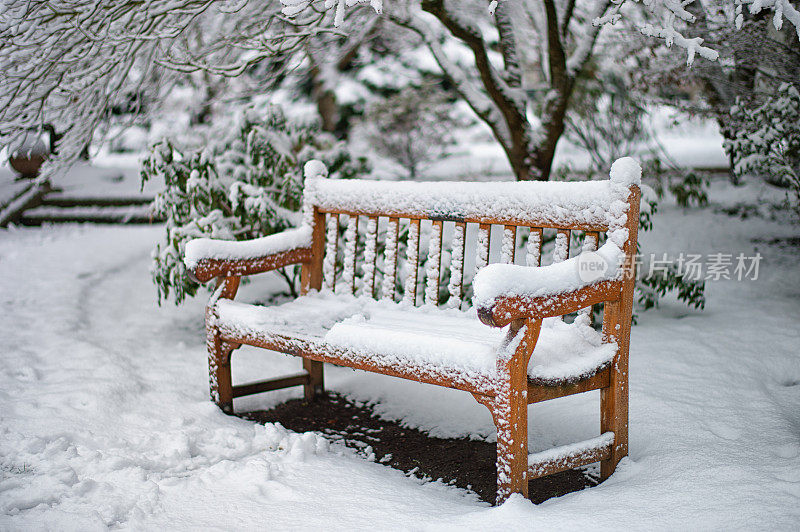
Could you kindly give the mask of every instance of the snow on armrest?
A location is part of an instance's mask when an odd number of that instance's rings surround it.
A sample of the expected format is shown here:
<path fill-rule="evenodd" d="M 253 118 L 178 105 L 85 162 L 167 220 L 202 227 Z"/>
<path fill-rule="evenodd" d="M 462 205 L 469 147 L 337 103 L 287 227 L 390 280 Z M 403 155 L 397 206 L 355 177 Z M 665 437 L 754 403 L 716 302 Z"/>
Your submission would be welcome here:
<path fill-rule="evenodd" d="M 312 243 L 312 229 L 305 225 L 298 228 L 288 230 L 261 238 L 243 241 L 228 241 L 205 238 L 195 239 L 186 244 L 184 256 L 184 263 L 189 270 L 196 271 L 203 261 L 223 261 L 231 263 L 238 261 L 255 261 L 291 251 L 310 248 Z"/>
<path fill-rule="evenodd" d="M 495 326 L 504 325 L 523 314 L 531 313 L 535 318 L 567 313 L 600 301 L 619 288 L 618 283 L 622 276 L 622 266 L 625 255 L 615 243 L 609 241 L 596 252 L 587 252 L 563 262 L 543 267 L 531 267 L 508 264 L 492 264 L 480 270 L 475 277 L 473 302 L 483 322 Z M 569 309 L 578 305 L 574 310 Z"/>

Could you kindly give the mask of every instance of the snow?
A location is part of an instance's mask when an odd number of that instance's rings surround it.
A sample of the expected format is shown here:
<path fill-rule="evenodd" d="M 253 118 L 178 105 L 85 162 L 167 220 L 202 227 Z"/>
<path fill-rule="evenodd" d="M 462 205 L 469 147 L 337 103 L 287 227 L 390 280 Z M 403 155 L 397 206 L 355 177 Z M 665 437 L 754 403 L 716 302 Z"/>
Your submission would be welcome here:
<path fill-rule="evenodd" d="M 75 197 L 111 197 L 134 198 L 153 197 L 159 184 L 152 182 L 148 183 L 142 188 L 138 165 L 140 156 L 118 156 L 104 155 L 93 160 L 91 164 L 83 162 L 77 163 L 66 172 L 55 175 L 52 180 L 55 187 L 61 190 L 64 195 Z M 0 167 L 0 182 L 8 179 L 12 179 L 17 176 L 12 170 Z"/>
<path fill-rule="evenodd" d="M 528 241 L 526 248 L 526 265 L 530 267 L 539 266 L 541 262 L 541 244 L 542 246 L 541 238 L 542 236 L 540 231 L 530 231 Z"/>
<path fill-rule="evenodd" d="M 391 219 L 388 224 L 386 236 L 384 259 L 382 288 L 381 290 L 383 298 L 393 300 L 395 291 L 395 275 L 397 267 L 398 233 L 399 225 L 397 220 Z"/>
<path fill-rule="evenodd" d="M 349 216 L 344 236 L 345 243 L 344 252 L 344 263 L 342 277 L 342 285 L 341 290 L 350 294 L 354 293 L 355 279 L 355 269 L 358 239 L 358 233 L 357 229 L 358 223 L 358 216 Z"/>
<path fill-rule="evenodd" d="M 370 291 L 370 296 L 373 291 L 375 277 L 376 255 L 378 220 L 377 218 L 369 218 L 366 231 L 366 238 L 364 250 L 364 258 L 362 266 L 363 280 L 364 289 Z"/>
<path fill-rule="evenodd" d="M 302 225 L 298 228 L 288 230 L 261 238 L 244 241 L 228 241 L 205 238 L 195 239 L 187 243 L 184 258 L 184 262 L 189 269 L 194 269 L 203 259 L 230 260 L 241 260 L 254 259 L 311 246 L 312 232 L 309 226 Z"/>
<path fill-rule="evenodd" d="M 622 273 L 621 266 L 625 255 L 615 242 L 607 241 L 594 255 L 605 268 L 588 280 L 581 275 L 580 265 L 584 259 L 582 255 L 546 266 L 535 268 L 510 264 L 493 263 L 479 271 L 473 280 L 474 292 L 473 304 L 480 308 L 490 308 L 499 297 L 517 297 L 530 298 L 549 297 L 572 292 L 599 281 L 618 279 Z"/>
<path fill-rule="evenodd" d="M 514 221 L 519 224 L 552 224 L 556 226 L 579 224 L 607 227 L 618 221 L 620 213 L 615 211 L 615 202 L 625 202 L 629 189 L 609 180 L 581 182 L 459 182 L 458 186 L 445 182 L 396 182 L 369 180 L 343 180 L 313 179 L 306 182 L 305 200 L 326 210 L 393 216 L 411 215 L 469 219 L 489 219 Z"/>
<path fill-rule="evenodd" d="M 334 216 L 329 216 L 326 222 L 326 246 L 325 255 L 323 263 L 323 274 L 326 286 L 330 289 L 334 288 L 337 245 L 338 241 L 338 217 Z"/>
<path fill-rule="evenodd" d="M 501 249 L 501 256 L 500 263 L 509 264 L 514 262 L 514 254 L 516 247 L 515 237 L 516 235 L 516 230 L 509 228 L 504 228 Z"/>
<path fill-rule="evenodd" d="M 449 298 L 447 302 L 448 308 L 456 308 L 460 306 L 461 302 L 463 272 L 464 268 L 464 249 L 465 227 L 461 225 L 456 225 L 454 229 L 453 241 L 451 257 L 451 276 L 448 288 Z"/>
<path fill-rule="evenodd" d="M 610 179 L 612 183 L 625 186 L 636 185 L 641 185 L 642 169 L 639 163 L 634 159 L 630 157 L 622 157 L 613 162 L 610 171 Z"/>
<path fill-rule="evenodd" d="M 52 220 L 65 217 L 71 219 L 82 219 L 88 221 L 94 219 L 107 219 L 111 218 L 121 220 L 128 220 L 133 218 L 146 219 L 153 219 L 154 215 L 149 205 L 136 205 L 132 206 L 91 206 L 71 207 L 67 209 L 56 207 L 38 207 L 26 210 L 24 214 L 28 217 L 33 217 L 44 218 Z"/>
<path fill-rule="evenodd" d="M 426 274 L 425 303 L 429 305 L 438 305 L 438 295 L 439 281 L 441 262 L 442 240 L 442 224 L 433 224 L 431 228 L 431 233 L 429 241 L 429 247 Z"/>
<path fill-rule="evenodd" d="M 411 271 L 407 272 L 405 276 L 404 295 L 403 300 L 408 304 L 414 305 L 416 300 L 416 287 L 419 253 L 420 227 L 419 223 L 410 223 L 409 228 L 407 250 L 407 260 L 406 264 Z"/>
<path fill-rule="evenodd" d="M 475 311 L 443 310 L 428 306 L 416 308 L 383 300 L 377 301 L 370 298 L 339 295 L 324 292 L 311 294 L 277 306 L 264 307 L 226 300 L 217 302 L 217 325 L 234 337 L 269 338 L 276 334 L 308 341 L 351 360 L 403 367 L 417 367 L 474 382 L 496 378 L 496 357 L 505 336 L 505 330 L 487 327 L 478 321 Z M 584 376 L 590 376 L 608 365 L 613 358 L 616 345 L 603 343 L 600 333 L 582 324 L 567 324 L 559 319 L 549 319 L 544 322 L 528 371 L 531 378 L 542 382 L 573 381 Z"/>
<path fill-rule="evenodd" d="M 423 482 L 312 437 L 223 415 L 208 399 L 202 296 L 180 307 L 157 307 L 148 269 L 152 245 L 162 237 L 163 228 L 66 226 L 9 230 L 0 234 L 0 516 L 0 529 L 94 530 L 107 528 L 192 530 L 203 529 L 481 529 L 795 529 L 800 518 L 800 361 L 799 357 L 800 275 L 796 259 L 796 229 L 755 215 L 744 223 L 713 211 L 750 198 L 764 197 L 752 187 L 734 188 L 720 181 L 711 184 L 713 208 L 687 211 L 664 203 L 655 216 L 655 231 L 642 234 L 643 252 L 759 252 L 765 255 L 759 280 L 708 282 L 708 305 L 701 313 L 666 299 L 659 311 L 642 313 L 632 331 L 630 371 L 630 455 L 602 485 L 534 505 L 518 496 L 493 509 L 465 491 L 437 482 Z M 492 417 L 467 393 L 342 368 L 326 367 L 326 385 L 354 400 L 374 403 L 377 414 L 440 436 L 493 439 Z M 598 437 L 597 391 L 530 406 L 529 436 L 531 453 Z M 244 348 L 234 354 L 234 381 L 239 382 L 297 372 L 298 359 Z M 268 408 L 290 397 L 302 397 L 301 387 L 236 400 L 236 410 Z M 243 302 L 258 300 L 281 283 L 276 278 L 272 287 L 254 283 L 241 289 Z"/>
<path fill-rule="evenodd" d="M 604 447 L 612 445 L 614 440 L 614 432 L 607 432 L 597 437 L 587 440 L 553 448 L 537 453 L 529 454 L 528 459 L 529 466 L 550 462 L 565 461 L 569 459 L 580 455 L 590 450 Z"/>
<path fill-rule="evenodd" d="M 319 178 L 324 178 L 328 177 L 328 170 L 325 164 L 318 160 L 314 159 L 307 162 L 304 166 L 304 178 L 307 180 Z"/>
<path fill-rule="evenodd" d="M 23 193 L 32 185 L 32 181 L 26 179 L 24 180 L 21 179 L 17 180 L 18 174 L 8 171 L 6 171 L 0 166 L 0 209 L 11 203 L 12 199 L 13 200 Z"/>
<path fill-rule="evenodd" d="M 559 263 L 567 260 L 569 253 L 569 240 L 567 234 L 563 232 L 559 232 L 556 236 L 554 248 L 553 253 L 553 263 Z"/>
<path fill-rule="evenodd" d="M 0 204 L 0 222 L 4 223 L 13 217 L 37 196 L 41 194 L 41 191 L 38 186 L 31 186 L 30 188 L 24 189 L 17 195 L 10 199 L 10 201 L 6 204 Z"/>

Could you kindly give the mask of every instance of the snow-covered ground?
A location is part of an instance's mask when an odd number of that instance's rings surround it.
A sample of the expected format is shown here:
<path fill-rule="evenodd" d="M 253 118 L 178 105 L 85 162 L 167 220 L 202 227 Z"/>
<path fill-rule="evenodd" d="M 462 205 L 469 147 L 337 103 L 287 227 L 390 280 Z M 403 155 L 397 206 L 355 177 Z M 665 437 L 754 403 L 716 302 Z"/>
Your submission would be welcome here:
<path fill-rule="evenodd" d="M 151 248 L 163 236 L 161 227 L 67 226 L 15 229 L 0 235 L 0 529 L 92 530 L 113 527 L 140 529 L 440 529 L 444 528 L 603 529 L 796 529 L 800 520 L 800 276 L 797 244 L 780 244 L 800 230 L 760 218 L 741 220 L 708 209 L 688 211 L 662 204 L 653 232 L 643 235 L 644 252 L 763 253 L 758 280 L 708 282 L 708 305 L 702 313 L 666 300 L 660 310 L 641 314 L 631 337 L 630 455 L 611 478 L 597 487 L 550 500 L 537 507 L 518 497 L 494 509 L 467 492 L 438 482 L 424 483 L 310 434 L 294 434 L 274 425 L 262 426 L 224 415 L 208 401 L 201 297 L 180 307 L 157 307 L 148 271 Z M 465 393 L 337 368 L 327 370 L 327 385 L 356 400 L 376 402 L 379 414 L 438 435 L 494 438 L 489 412 Z M 531 451 L 596 436 L 599 428 L 598 396 L 594 392 L 530 407 Z M 239 381 L 296 371 L 298 359 L 244 350 L 234 355 L 234 379 Z M 236 400 L 239 411 L 267 407 L 301 393 L 298 388 Z M 715 183 L 710 196 L 731 205 L 758 192 Z"/>

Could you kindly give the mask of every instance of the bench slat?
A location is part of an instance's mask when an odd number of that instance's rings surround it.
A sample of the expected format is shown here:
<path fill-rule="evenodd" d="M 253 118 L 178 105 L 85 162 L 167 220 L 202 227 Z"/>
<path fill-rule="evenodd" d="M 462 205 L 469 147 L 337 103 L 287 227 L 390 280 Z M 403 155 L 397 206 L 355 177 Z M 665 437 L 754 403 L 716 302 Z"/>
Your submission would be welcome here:
<path fill-rule="evenodd" d="M 480 224 L 479 228 L 476 255 L 476 272 L 488 265 L 490 248 L 491 230 L 491 225 L 487 224 Z"/>
<path fill-rule="evenodd" d="M 334 213 L 328 215 L 327 222 L 325 256 L 323 266 L 323 271 L 326 287 L 332 291 L 335 289 L 336 279 L 336 263 L 338 244 L 339 215 Z"/>
<path fill-rule="evenodd" d="M 355 289 L 355 279 L 356 259 L 358 236 L 358 226 L 359 216 L 349 216 L 347 227 L 345 234 L 345 246 L 344 267 L 342 279 L 344 284 L 344 290 L 346 293 L 353 294 Z"/>
<path fill-rule="evenodd" d="M 526 265 L 530 267 L 536 267 L 541 266 L 541 254 L 543 229 L 534 227 L 530 229 L 530 231 L 527 246 Z"/>
<path fill-rule="evenodd" d="M 455 226 L 453 238 L 451 258 L 450 277 L 450 282 L 448 286 L 450 297 L 447 304 L 448 308 L 460 308 L 463 289 L 463 278 L 465 247 L 466 224 L 462 222 L 457 222 Z"/>
<path fill-rule="evenodd" d="M 595 232 L 585 232 L 584 239 L 582 245 L 582 252 L 595 252 L 598 248 L 599 233 Z M 589 306 L 578 311 L 579 316 L 585 316 L 581 319 L 589 320 L 590 324 L 593 319 L 593 307 Z"/>
<path fill-rule="evenodd" d="M 304 371 L 299 373 L 283 377 L 259 381 L 233 386 L 233 397 L 235 398 L 295 386 L 308 384 L 310 380 L 310 376 L 308 372 Z"/>
<path fill-rule="evenodd" d="M 505 225 L 503 232 L 503 238 L 501 252 L 501 263 L 508 264 L 512 264 L 515 262 L 516 240 L 516 233 L 517 227 L 512 225 Z"/>
<path fill-rule="evenodd" d="M 395 296 L 395 292 L 397 269 L 397 260 L 398 242 L 399 220 L 396 218 L 390 218 L 388 223 L 384 257 L 384 274 L 382 286 L 382 298 L 393 301 Z"/>
<path fill-rule="evenodd" d="M 561 230 L 560 228 L 557 232 L 553 252 L 553 264 L 559 263 L 565 261 L 569 258 L 571 232 L 568 230 Z M 565 316 L 561 316 L 560 319 L 563 320 Z"/>
<path fill-rule="evenodd" d="M 409 272 L 404 285 L 404 294 L 403 301 L 414 306 L 416 305 L 416 290 L 418 271 L 420 224 L 420 219 L 411 219 L 410 221 L 407 245 L 407 261 Z"/>
<path fill-rule="evenodd" d="M 374 297 L 377 238 L 378 220 L 378 216 L 368 218 L 366 232 L 366 236 L 364 254 L 364 262 L 362 267 L 363 271 L 363 293 L 370 297 Z"/>
<path fill-rule="evenodd" d="M 529 479 L 541 477 L 608 459 L 611 455 L 611 450 L 614 440 L 614 432 L 606 432 L 599 437 L 574 444 L 562 446 L 528 456 L 528 467 Z"/>
<path fill-rule="evenodd" d="M 555 245 L 553 253 L 553 263 L 559 263 L 569 259 L 570 235 L 570 230 L 564 230 L 560 229 L 557 233 L 555 241 Z"/>
<path fill-rule="evenodd" d="M 432 223 L 431 234 L 429 242 L 428 262 L 426 271 L 427 275 L 425 295 L 425 304 L 434 306 L 438 304 L 439 279 L 441 264 L 441 258 L 442 236 L 443 222 L 435 219 Z"/>
<path fill-rule="evenodd" d="M 535 384 L 529 381 L 528 388 L 528 403 L 537 403 L 571 395 L 608 387 L 610 380 L 610 369 L 606 368 L 587 379 L 581 380 L 575 383 L 556 385 L 552 386 Z"/>

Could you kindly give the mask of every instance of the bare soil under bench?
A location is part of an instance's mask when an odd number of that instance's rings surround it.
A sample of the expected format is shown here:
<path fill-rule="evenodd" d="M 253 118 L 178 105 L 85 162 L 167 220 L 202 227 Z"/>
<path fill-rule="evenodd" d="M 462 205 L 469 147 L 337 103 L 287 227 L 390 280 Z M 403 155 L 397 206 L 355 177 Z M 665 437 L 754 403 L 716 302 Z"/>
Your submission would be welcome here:
<path fill-rule="evenodd" d="M 338 441 L 357 449 L 366 455 L 373 453 L 376 461 L 421 479 L 442 481 L 474 492 L 483 500 L 494 504 L 496 494 L 495 443 L 469 439 L 446 439 L 431 437 L 422 431 L 404 427 L 396 421 L 379 419 L 369 405 L 357 404 L 338 394 L 330 393 L 310 403 L 299 399 L 288 401 L 270 410 L 238 413 L 240 417 L 260 423 L 278 423 L 295 432 L 315 431 L 334 441 Z M 584 470 L 572 470 L 529 481 L 529 494 L 531 501 L 537 504 L 549 499 L 596 485 L 597 481 Z"/>

